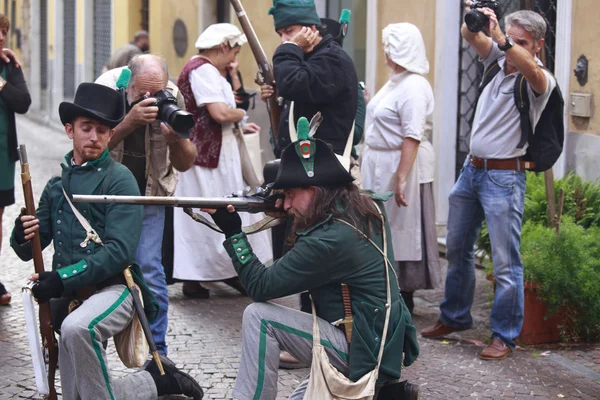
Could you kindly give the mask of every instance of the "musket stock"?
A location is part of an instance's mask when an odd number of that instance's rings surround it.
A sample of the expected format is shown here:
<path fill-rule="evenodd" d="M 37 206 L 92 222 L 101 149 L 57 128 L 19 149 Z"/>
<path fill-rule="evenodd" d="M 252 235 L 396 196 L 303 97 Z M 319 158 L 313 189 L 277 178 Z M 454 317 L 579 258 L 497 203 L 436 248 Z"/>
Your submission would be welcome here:
<path fill-rule="evenodd" d="M 263 49 L 244 9 L 240 0 L 230 0 L 231 4 L 235 11 L 241 26 L 247 38 L 254 57 L 258 65 L 259 72 L 263 78 L 263 83 L 269 85 L 273 86 L 275 90 L 272 96 L 267 99 L 267 107 L 269 114 L 274 146 L 277 147 L 277 135 L 278 131 L 281 108 L 277 100 L 277 92 L 275 86 L 275 81 L 272 67 Z"/>
<path fill-rule="evenodd" d="M 45 363 L 47 364 L 47 369 L 49 389 L 48 400 L 57 400 L 57 395 L 55 387 L 55 374 L 58 361 L 58 348 L 53 329 L 50 304 L 46 303 L 39 303 L 39 314 L 40 330 L 44 352 Z M 36 212 L 29 167 L 25 145 L 20 145 L 19 149 L 19 153 L 21 169 L 21 178 L 23 189 L 26 214 L 36 217 Z M 31 240 L 32 250 L 32 254 L 35 272 L 38 273 L 45 271 L 39 234 L 36 233 Z"/>

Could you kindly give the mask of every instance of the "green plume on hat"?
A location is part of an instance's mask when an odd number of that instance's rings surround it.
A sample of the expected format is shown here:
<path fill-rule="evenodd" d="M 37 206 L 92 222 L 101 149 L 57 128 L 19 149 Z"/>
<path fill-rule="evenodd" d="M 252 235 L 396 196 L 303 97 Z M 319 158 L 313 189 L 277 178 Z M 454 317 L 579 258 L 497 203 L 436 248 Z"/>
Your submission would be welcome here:
<path fill-rule="evenodd" d="M 308 118 L 302 117 L 298 120 L 297 126 L 297 130 L 298 140 L 300 141 L 309 139 L 309 123 L 307 119 Z"/>
<path fill-rule="evenodd" d="M 339 22 L 341 25 L 345 24 L 349 24 L 351 20 L 351 11 L 348 9 L 343 9 L 340 16 Z"/>
<path fill-rule="evenodd" d="M 314 158 L 316 151 L 316 142 L 309 136 L 310 127 L 307 118 L 303 117 L 298 119 L 297 128 L 297 133 L 298 141 L 294 143 L 297 155 L 300 159 L 306 173 L 309 178 L 314 177 Z"/>

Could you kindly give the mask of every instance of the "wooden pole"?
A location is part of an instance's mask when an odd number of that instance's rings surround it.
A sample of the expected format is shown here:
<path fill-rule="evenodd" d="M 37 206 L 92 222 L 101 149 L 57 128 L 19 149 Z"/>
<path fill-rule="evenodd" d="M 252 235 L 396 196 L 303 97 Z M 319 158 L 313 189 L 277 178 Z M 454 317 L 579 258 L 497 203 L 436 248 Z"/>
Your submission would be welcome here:
<path fill-rule="evenodd" d="M 553 173 L 552 168 L 544 172 L 545 184 L 547 204 L 548 227 L 556 227 L 556 208 L 555 189 Z"/>

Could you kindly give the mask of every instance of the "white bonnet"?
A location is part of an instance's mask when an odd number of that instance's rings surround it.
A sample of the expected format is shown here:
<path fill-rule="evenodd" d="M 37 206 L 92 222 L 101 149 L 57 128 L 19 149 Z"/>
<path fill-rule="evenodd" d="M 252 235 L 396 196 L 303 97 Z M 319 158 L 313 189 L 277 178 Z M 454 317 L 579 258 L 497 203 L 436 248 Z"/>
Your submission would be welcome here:
<path fill-rule="evenodd" d="M 409 71 L 415 73 L 425 75 L 429 73 L 429 63 L 427 59 L 423 38 L 420 31 L 415 25 L 408 23 L 397 23 L 390 24 L 383 29 L 382 34 L 382 39 L 385 52 L 392 61 Z"/>
<path fill-rule="evenodd" d="M 200 50 L 213 48 L 222 44 L 227 43 L 230 47 L 241 46 L 247 42 L 246 36 L 235 25 L 228 23 L 220 23 L 216 24 L 213 24 L 206 28 L 200 35 L 195 43 L 195 47 Z"/>

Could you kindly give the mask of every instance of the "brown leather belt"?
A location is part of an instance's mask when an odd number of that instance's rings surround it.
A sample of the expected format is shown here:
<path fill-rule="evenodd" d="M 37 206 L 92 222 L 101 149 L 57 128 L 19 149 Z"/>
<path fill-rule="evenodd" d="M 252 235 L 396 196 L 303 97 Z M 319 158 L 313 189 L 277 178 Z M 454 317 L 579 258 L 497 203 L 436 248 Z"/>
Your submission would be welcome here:
<path fill-rule="evenodd" d="M 469 160 L 471 165 L 476 168 L 484 168 L 488 170 L 516 170 L 518 171 L 531 169 L 535 167 L 535 163 L 531 161 L 526 161 L 519 157 L 507 159 L 485 159 L 472 156 L 469 156 Z"/>

